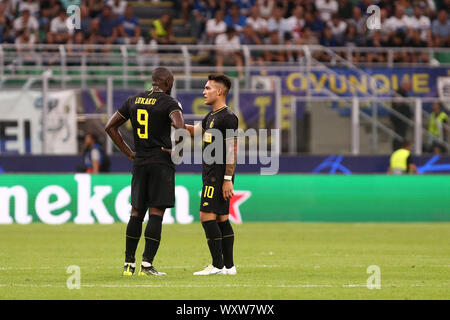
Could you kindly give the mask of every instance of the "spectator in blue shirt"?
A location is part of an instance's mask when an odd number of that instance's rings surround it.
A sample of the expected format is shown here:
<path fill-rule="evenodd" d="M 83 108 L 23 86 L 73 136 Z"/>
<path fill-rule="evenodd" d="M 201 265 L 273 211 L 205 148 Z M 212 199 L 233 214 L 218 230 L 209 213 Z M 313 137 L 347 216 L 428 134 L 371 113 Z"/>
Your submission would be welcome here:
<path fill-rule="evenodd" d="M 244 16 L 248 16 L 250 13 L 250 8 L 255 4 L 255 0 L 234 0 L 234 4 L 235 4 L 239 7 L 240 11 L 240 13 Z"/>
<path fill-rule="evenodd" d="M 115 43 L 118 34 L 117 29 L 117 18 L 113 15 L 111 7 L 107 5 L 105 5 L 100 16 L 98 18 L 98 34 L 96 42 L 100 44 L 111 44 Z"/>
<path fill-rule="evenodd" d="M 91 35 L 91 25 L 92 19 L 90 16 L 90 12 L 88 7 L 84 5 L 80 7 L 80 13 L 81 17 L 80 22 L 80 30 L 83 34 L 83 38 L 88 40 Z"/>
<path fill-rule="evenodd" d="M 230 7 L 229 13 L 225 18 L 224 20 L 228 28 L 229 27 L 234 27 L 234 28 L 238 33 L 242 33 L 247 24 L 246 21 L 246 17 L 242 15 L 241 16 L 239 5 L 235 3 Z"/>
<path fill-rule="evenodd" d="M 331 28 L 327 26 L 326 26 L 323 32 L 323 34 L 320 41 L 320 44 L 326 47 L 332 47 L 337 46 L 338 43 L 335 37 L 332 32 Z M 331 57 L 328 53 L 324 52 L 321 52 L 320 56 L 319 61 L 325 62 L 329 62 L 331 61 Z"/>
<path fill-rule="evenodd" d="M 192 11 L 194 19 L 193 20 L 193 29 L 194 35 L 197 39 L 201 39 L 204 32 L 206 24 L 209 19 L 214 19 L 215 13 L 219 8 L 218 2 L 201 0 L 196 0 L 193 6 L 193 10 Z"/>
<path fill-rule="evenodd" d="M 337 46 L 338 43 L 336 37 L 334 36 L 330 27 L 326 26 L 323 32 L 323 35 L 320 41 L 320 44 L 324 46 L 329 47 Z"/>
<path fill-rule="evenodd" d="M 324 30 L 325 26 L 324 22 L 315 16 L 312 12 L 308 11 L 306 12 L 305 13 L 305 23 L 304 27 L 307 27 L 317 36 Z"/>
<path fill-rule="evenodd" d="M 131 4 L 127 4 L 126 6 L 124 15 L 119 17 L 118 22 L 118 28 L 119 38 L 117 42 L 127 44 L 137 44 L 138 40 L 144 41 L 141 37 L 141 29 L 139 19 L 133 15 L 133 8 Z"/>
<path fill-rule="evenodd" d="M 440 10 L 438 14 L 437 19 L 432 22 L 432 34 L 434 45 L 437 47 L 450 46 L 450 21 L 445 10 Z"/>
<path fill-rule="evenodd" d="M 112 8 L 106 5 L 103 9 L 101 14 L 96 18 L 91 21 L 90 28 L 90 34 L 89 43 L 94 44 L 102 44 L 106 45 L 113 44 L 116 42 L 118 34 L 117 21 L 116 17 L 112 13 Z M 101 51 L 106 52 L 110 51 L 110 47 L 105 45 Z"/>

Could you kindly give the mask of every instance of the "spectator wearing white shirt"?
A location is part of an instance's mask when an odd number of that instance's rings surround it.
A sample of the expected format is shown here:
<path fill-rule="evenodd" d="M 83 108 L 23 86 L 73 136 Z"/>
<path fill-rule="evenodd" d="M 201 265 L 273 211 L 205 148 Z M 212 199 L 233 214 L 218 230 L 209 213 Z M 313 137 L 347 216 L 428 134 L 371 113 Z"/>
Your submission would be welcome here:
<path fill-rule="evenodd" d="M 33 34 L 30 34 L 29 29 L 24 29 L 19 31 L 15 40 L 15 44 L 17 51 L 18 65 L 27 64 L 34 64 L 37 59 L 36 53 L 34 50 L 34 46 L 36 39 Z"/>
<path fill-rule="evenodd" d="M 125 10 L 127 6 L 127 1 L 123 0 L 108 0 L 107 4 L 112 8 L 113 14 L 119 17 L 125 14 Z"/>
<path fill-rule="evenodd" d="M 334 0 L 317 0 L 315 3 L 316 7 L 320 14 L 320 19 L 325 22 L 329 21 L 331 19 L 331 15 L 338 12 L 338 2 Z"/>
<path fill-rule="evenodd" d="M 36 39 L 35 39 L 34 35 L 29 34 L 29 29 L 24 29 L 19 31 L 16 37 L 15 41 L 16 47 L 17 47 L 19 52 L 26 51 L 28 51 L 32 49 Z"/>
<path fill-rule="evenodd" d="M 33 16 L 30 15 L 30 10 L 26 9 L 21 12 L 21 16 L 20 16 L 14 20 L 13 25 L 14 30 L 17 35 L 20 31 L 24 29 L 28 29 L 30 36 L 30 37 L 34 37 L 34 38 L 37 42 L 38 36 L 39 24 L 37 19 Z"/>
<path fill-rule="evenodd" d="M 232 65 L 236 65 L 238 68 L 238 73 L 240 78 L 243 78 L 243 59 L 242 55 L 240 51 L 241 44 L 240 39 L 238 35 L 233 26 L 228 26 L 225 33 L 219 34 L 216 38 L 215 43 L 218 47 L 216 51 L 216 65 L 218 69 L 218 72 L 223 73 L 223 64 Z"/>
<path fill-rule="evenodd" d="M 268 24 L 267 29 L 269 33 L 273 32 L 277 32 L 278 34 L 279 39 L 283 44 L 285 40 L 285 33 L 289 33 L 289 25 L 287 21 L 283 16 L 283 12 L 282 8 L 276 7 L 274 11 L 273 17 L 268 20 Z"/>
<path fill-rule="evenodd" d="M 224 13 L 222 10 L 218 10 L 217 12 L 216 10 L 215 16 L 213 19 L 209 19 L 206 24 L 206 35 L 207 37 L 206 42 L 209 44 L 214 44 L 216 36 L 222 33 L 226 32 L 227 25 L 224 21 Z"/>
<path fill-rule="evenodd" d="M 304 9 L 302 5 L 298 5 L 293 8 L 291 16 L 285 19 L 286 29 L 284 33 L 284 38 L 285 44 L 299 44 L 302 33 L 303 28 L 305 24 L 304 15 Z M 298 57 L 303 56 L 303 54 L 301 51 L 296 53 L 295 52 L 287 49 L 286 54 L 287 60 L 292 63 L 295 59 L 294 54 Z"/>
<path fill-rule="evenodd" d="M 414 15 L 408 19 L 408 27 L 413 30 L 419 32 L 421 40 L 431 44 L 431 22 L 428 16 L 423 15 L 423 11 L 420 5 L 415 5 L 414 8 Z"/>
<path fill-rule="evenodd" d="M 304 15 L 304 10 L 303 6 L 299 5 L 298 5 L 293 9 L 292 14 L 293 15 L 286 19 L 287 31 L 291 34 L 293 39 L 292 40 L 293 43 L 298 43 L 299 40 L 301 36 L 302 30 L 305 24 Z"/>
<path fill-rule="evenodd" d="M 69 29 L 66 24 L 67 16 L 66 9 L 65 11 L 62 7 L 59 12 L 58 16 L 52 19 L 50 23 L 50 30 L 47 36 L 47 43 L 52 44 L 64 44 L 68 42 L 72 35 L 74 31 L 73 29 Z"/>
<path fill-rule="evenodd" d="M 262 18 L 260 15 L 258 7 L 255 5 L 250 8 L 250 14 L 247 18 L 247 25 L 245 31 L 245 40 L 244 40 L 246 44 L 254 44 L 259 45 L 264 44 L 264 38 L 268 35 L 267 30 L 267 23 L 266 19 Z M 264 64 L 264 52 L 260 50 L 252 50 L 250 57 L 252 63 L 255 62 L 262 67 Z M 263 75 L 266 71 L 262 71 Z"/>
<path fill-rule="evenodd" d="M 258 0 L 257 3 L 257 4 L 259 11 L 260 16 L 265 19 L 269 19 L 272 15 L 273 11 L 275 7 L 275 1 L 273 0 Z"/>
<path fill-rule="evenodd" d="M 25 10 L 29 10 L 30 14 L 35 17 L 37 17 L 39 16 L 40 6 L 38 1 L 34 0 L 26 0 L 24 1 L 20 1 L 19 4 L 18 8 L 19 12 L 21 12 Z"/>
<path fill-rule="evenodd" d="M 397 6 L 395 10 L 395 15 L 387 19 L 386 23 L 386 27 L 391 35 L 395 33 L 396 31 L 401 30 L 405 32 L 407 32 L 408 24 L 409 17 L 404 14 L 404 8 L 400 6 Z"/>
<path fill-rule="evenodd" d="M 338 45 L 341 45 L 344 39 L 347 28 L 347 23 L 341 19 L 337 13 L 333 13 L 331 21 L 328 21 L 327 26 L 330 28 L 333 35 L 338 43 Z"/>
<path fill-rule="evenodd" d="M 248 18 L 247 16 L 247 24 L 261 39 L 261 41 L 263 37 L 267 36 L 267 30 L 268 24 L 267 20 L 261 17 L 258 7 L 256 5 L 250 8 L 250 14 Z"/>

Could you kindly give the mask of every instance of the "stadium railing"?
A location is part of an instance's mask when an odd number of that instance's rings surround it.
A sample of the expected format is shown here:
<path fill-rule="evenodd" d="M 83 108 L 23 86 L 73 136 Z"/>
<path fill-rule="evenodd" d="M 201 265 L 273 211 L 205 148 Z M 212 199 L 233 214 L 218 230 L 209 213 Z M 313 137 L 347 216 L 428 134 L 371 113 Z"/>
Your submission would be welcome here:
<path fill-rule="evenodd" d="M 398 135 L 389 120 L 389 115 L 393 114 L 408 126 L 408 131 L 413 132 L 414 154 L 421 155 L 423 142 L 433 138 L 427 130 L 427 121 L 430 114 L 425 110 L 424 105 L 436 102 L 450 103 L 450 99 L 419 97 L 412 97 L 408 98 L 396 97 L 362 96 L 342 97 L 327 91 L 328 96 L 317 97 L 311 88 L 311 94 L 306 96 L 290 96 L 290 114 L 282 120 L 282 95 L 281 86 L 279 80 L 275 87 L 275 120 L 272 128 L 282 128 L 281 122 L 285 120 L 289 121 L 291 125 L 284 131 L 284 141 L 278 136 L 277 143 L 277 149 L 294 154 L 298 154 L 298 141 L 299 137 L 297 111 L 299 106 L 303 107 L 306 112 L 313 113 L 321 107 L 325 107 L 329 114 L 333 114 L 330 122 L 324 124 L 330 127 L 329 131 L 320 133 L 322 138 L 326 139 L 327 135 L 333 135 L 339 139 L 344 146 L 348 145 L 349 149 L 333 146 L 328 149 L 330 153 L 338 153 L 359 155 L 363 146 L 363 154 L 367 154 L 367 138 L 371 145 L 370 154 L 380 154 L 380 150 L 378 135 L 382 133 L 389 138 L 388 144 L 394 139 L 401 141 L 405 138 Z M 114 77 L 110 76 L 107 80 L 106 91 L 106 106 L 101 113 L 81 113 L 77 115 L 78 121 L 84 122 L 88 120 L 99 122 L 99 127 L 113 112 L 113 93 L 116 87 L 114 83 Z M 55 76 L 46 71 L 43 75 L 35 77 L 36 81 L 43 93 L 43 132 L 46 132 L 46 115 L 49 111 L 48 104 L 48 94 L 61 89 L 50 89 L 48 83 Z M 265 90 L 260 90 L 240 88 L 238 81 L 233 81 L 233 104 L 235 108 L 234 112 L 240 113 L 240 95 L 246 92 L 257 92 L 263 94 Z M 404 102 L 410 104 L 414 117 L 410 119 L 397 112 L 389 106 L 394 102 Z M 172 95 L 183 97 L 183 93 L 193 93 L 187 90 L 177 84 L 185 80 L 184 76 L 176 76 L 175 86 Z M 333 122 L 339 118 L 340 113 L 347 114 L 344 128 L 340 127 Z M 200 120 L 202 116 L 188 112 L 184 116 L 189 120 Z M 450 145 L 446 139 L 435 139 L 439 142 L 450 150 Z M 107 152 L 112 154 L 113 148 L 108 139 Z M 371 127 L 372 131 L 368 134 L 362 128 L 367 126 Z M 447 123 L 443 125 L 450 133 L 450 127 Z M 348 139 L 344 134 L 347 130 L 351 133 Z M 140 77 L 129 77 L 130 82 Z M 46 153 L 45 146 L 42 153 Z M 331 130 L 342 130 L 337 132 Z"/>
<path fill-rule="evenodd" d="M 50 89 L 80 88 L 85 89 L 95 86 L 103 88 L 119 87 L 126 88 L 141 88 L 148 82 L 152 70 L 146 66 L 168 65 L 177 75 L 177 84 L 174 90 L 190 90 L 197 81 L 196 87 L 204 85 L 205 74 L 216 71 L 216 67 L 210 65 L 204 66 L 198 64 L 194 57 L 208 54 L 219 47 L 214 45 L 137 46 L 117 45 L 106 46 L 92 45 L 73 46 L 36 44 L 33 49 L 25 52 L 14 45 L 0 45 L 0 74 L 1 86 L 5 88 L 6 81 L 20 81 L 23 89 L 41 88 L 44 69 L 53 71 L 47 78 L 46 87 Z M 244 70 L 229 66 L 222 68 L 236 77 L 238 71 L 245 72 L 245 78 L 240 84 L 243 89 L 252 89 L 252 75 L 265 72 L 294 71 L 307 73 L 316 68 L 334 75 L 333 65 L 352 69 L 359 73 L 363 73 L 358 64 L 348 59 L 339 50 L 345 50 L 349 54 L 359 51 L 367 50 L 393 53 L 407 50 L 422 51 L 432 55 L 436 53 L 450 53 L 450 48 L 427 48 L 422 50 L 415 48 L 384 48 L 383 50 L 374 48 L 327 48 L 320 46 L 241 46 L 244 58 Z M 354 100 L 340 97 L 328 90 L 326 94 L 328 100 L 339 101 L 351 109 L 362 101 L 372 104 L 377 104 L 370 116 L 359 108 L 359 117 L 372 123 L 372 136 L 373 150 L 376 150 L 378 128 L 392 138 L 400 139 L 391 128 L 377 117 L 377 111 L 379 107 L 414 128 L 419 127 L 417 123 L 403 116 L 390 107 L 391 98 L 382 99 L 372 94 L 367 94 Z M 277 63 L 258 65 L 253 63 L 251 57 L 254 50 L 268 50 L 297 51 L 299 59 L 295 62 Z M 297 144 L 296 126 L 292 125 L 290 134 L 289 151 L 296 154 Z M 352 145 L 351 152 L 359 155 L 358 140 L 355 127 L 360 126 L 353 123 Z M 315 52 L 325 52 L 331 59 L 327 62 L 320 61 L 314 56 Z M 311 103 L 311 84 L 309 83 L 305 101 Z M 423 99 L 408 101 L 415 104 L 427 102 Z M 295 115 L 296 109 L 292 103 L 290 112 Z M 355 86 L 350 81 L 346 80 L 348 87 Z M 415 138 L 419 140 L 418 128 L 415 132 Z M 421 148 L 417 148 L 416 153 L 421 154 Z M 282 120 L 277 119 L 277 128 Z M 235 81 L 238 85 L 235 93 L 239 88 L 239 81 Z M 421 107 L 423 115 L 428 115 Z M 296 101 L 303 101 L 298 96 Z M 293 116 L 290 122 L 295 123 Z M 354 114 L 351 119 L 357 119 Z M 390 91 L 394 97 L 395 92 Z"/>
<path fill-rule="evenodd" d="M 169 66 L 174 73 L 185 76 L 186 80 L 184 84 L 185 89 L 190 89 L 192 84 L 190 80 L 192 75 L 203 74 L 220 71 L 216 66 L 214 58 L 214 51 L 222 48 L 215 45 L 94 45 L 56 45 L 38 44 L 30 45 L 0 44 L 0 77 L 3 86 L 8 85 L 17 85 L 10 76 L 14 75 L 15 80 L 26 81 L 31 76 L 41 74 L 46 68 L 51 68 L 54 74 L 62 75 L 60 87 L 64 88 L 72 83 L 84 87 L 95 85 L 95 81 L 105 84 L 108 77 L 113 76 L 121 80 L 123 88 L 127 88 L 129 84 L 129 76 L 139 76 L 143 78 L 150 76 L 152 68 L 161 65 Z M 450 66 L 450 48 L 412 48 L 334 47 L 325 47 L 318 45 L 243 45 L 239 48 L 243 56 L 244 66 L 242 70 L 235 66 L 224 66 L 222 70 L 233 75 L 243 71 L 246 75 L 241 84 L 247 88 L 251 86 L 251 74 L 264 74 L 277 71 L 291 71 L 293 67 L 311 67 L 312 65 L 304 58 L 307 51 L 314 57 L 316 53 L 328 53 L 330 60 L 324 61 L 317 60 L 322 64 L 328 66 L 344 66 L 349 62 L 358 67 L 368 66 L 377 67 L 408 66 L 412 67 L 429 66 Z M 274 50 L 294 53 L 296 59 L 292 61 L 280 62 L 253 61 L 254 53 L 267 50 Z M 387 61 L 379 62 L 366 62 L 354 61 L 350 58 L 357 53 L 362 55 L 377 53 L 385 55 Z M 396 53 L 417 54 L 423 54 L 428 57 L 427 61 L 405 62 L 395 62 L 394 58 Z"/>

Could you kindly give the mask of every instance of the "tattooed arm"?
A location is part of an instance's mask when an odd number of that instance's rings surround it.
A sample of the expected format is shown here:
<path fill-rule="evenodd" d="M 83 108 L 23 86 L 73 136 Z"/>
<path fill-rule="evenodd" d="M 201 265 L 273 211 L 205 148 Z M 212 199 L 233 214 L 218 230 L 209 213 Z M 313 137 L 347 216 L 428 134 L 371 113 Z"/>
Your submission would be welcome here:
<path fill-rule="evenodd" d="M 226 140 L 226 162 L 225 177 L 222 188 L 223 196 L 225 200 L 231 199 L 234 194 L 233 191 L 233 183 L 230 178 L 234 175 L 237 161 L 237 139 L 235 136 L 234 138 Z"/>

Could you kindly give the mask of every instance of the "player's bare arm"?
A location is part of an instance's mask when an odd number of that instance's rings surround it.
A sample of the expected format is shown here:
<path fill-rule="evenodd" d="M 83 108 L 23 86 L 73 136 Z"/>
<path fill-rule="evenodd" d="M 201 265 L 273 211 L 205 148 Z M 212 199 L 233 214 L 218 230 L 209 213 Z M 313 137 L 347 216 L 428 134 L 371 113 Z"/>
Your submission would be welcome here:
<path fill-rule="evenodd" d="M 224 199 L 227 200 L 231 199 L 234 195 L 233 190 L 233 183 L 230 178 L 234 175 L 237 161 L 237 138 L 233 139 L 228 139 L 226 142 L 226 161 L 225 176 L 222 188 L 223 194 Z"/>
<path fill-rule="evenodd" d="M 178 110 L 173 112 L 169 116 L 172 122 L 172 126 L 177 129 L 184 128 L 185 126 L 184 119 L 181 111 Z"/>
<path fill-rule="evenodd" d="M 185 127 L 184 118 L 181 111 L 177 110 L 177 111 L 172 112 L 169 116 L 171 120 L 171 125 L 176 129 L 184 128 Z M 162 150 L 171 154 L 172 152 L 172 150 L 161 147 L 161 151 Z"/>
<path fill-rule="evenodd" d="M 119 127 L 124 124 L 127 120 L 123 118 L 120 114 L 116 112 L 109 120 L 106 125 L 105 130 L 110 137 L 117 146 L 130 160 L 134 160 L 136 153 L 132 151 L 128 145 L 126 144 L 118 130 Z"/>
<path fill-rule="evenodd" d="M 95 174 L 99 173 L 100 171 L 100 164 L 98 160 L 94 160 L 93 162 L 92 160 L 92 173 Z"/>
<path fill-rule="evenodd" d="M 191 125 L 185 124 L 184 128 L 188 131 L 191 136 L 193 136 L 198 135 L 202 133 L 202 128 L 200 123 L 199 123 L 195 125 Z"/>

